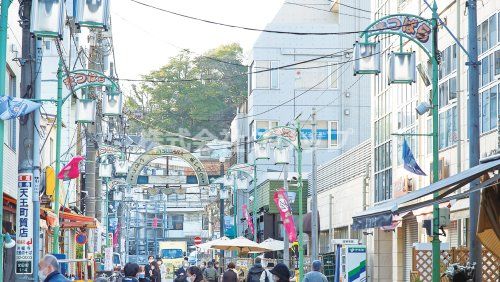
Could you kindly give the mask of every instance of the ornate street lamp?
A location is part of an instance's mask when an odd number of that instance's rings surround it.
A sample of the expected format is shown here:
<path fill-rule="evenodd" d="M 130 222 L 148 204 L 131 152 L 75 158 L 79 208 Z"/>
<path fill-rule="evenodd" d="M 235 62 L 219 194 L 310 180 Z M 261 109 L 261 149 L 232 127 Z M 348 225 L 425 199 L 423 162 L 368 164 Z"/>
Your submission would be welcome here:
<path fill-rule="evenodd" d="M 32 3 L 31 15 L 30 24 L 30 32 L 38 37 L 45 37 L 62 38 L 64 25 L 65 9 L 64 0 L 33 0 Z"/>
<path fill-rule="evenodd" d="M 380 42 L 356 42 L 354 45 L 354 75 L 359 74 L 380 74 Z"/>
<path fill-rule="evenodd" d="M 106 161 L 104 162 L 99 164 L 99 176 L 103 178 L 111 178 L 113 175 L 113 165 L 111 164 Z"/>
<path fill-rule="evenodd" d="M 118 160 L 114 163 L 115 167 L 115 175 L 126 175 L 128 172 L 128 164 L 127 160 Z"/>
<path fill-rule="evenodd" d="M 120 116 L 122 113 L 122 94 L 119 92 L 109 91 L 105 91 L 102 98 L 102 115 L 105 116 Z"/>
<path fill-rule="evenodd" d="M 77 100 L 76 118 L 76 122 L 79 123 L 94 123 L 95 121 L 96 109 L 96 100 L 92 99 L 84 98 Z"/>
<path fill-rule="evenodd" d="M 414 51 L 412 52 L 391 52 L 389 59 L 389 84 L 395 83 L 400 84 L 410 84 L 416 82 L 416 56 Z"/>
<path fill-rule="evenodd" d="M 76 7 L 75 24 L 80 27 L 84 26 L 87 27 L 98 28 L 102 28 L 107 29 L 109 24 L 109 0 L 76 0 Z"/>

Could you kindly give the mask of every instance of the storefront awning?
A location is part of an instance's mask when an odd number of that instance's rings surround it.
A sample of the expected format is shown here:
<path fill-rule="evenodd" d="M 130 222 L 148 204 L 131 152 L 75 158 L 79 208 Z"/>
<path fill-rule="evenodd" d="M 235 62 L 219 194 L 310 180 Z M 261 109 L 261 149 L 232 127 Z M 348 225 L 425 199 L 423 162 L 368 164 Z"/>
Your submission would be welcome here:
<path fill-rule="evenodd" d="M 497 160 L 481 164 L 462 172 L 400 197 L 381 203 L 358 214 L 353 217 L 353 229 L 363 229 L 387 226 L 391 225 L 393 220 L 393 216 L 406 212 L 412 211 L 436 203 L 443 203 L 455 199 L 459 199 L 467 197 L 471 190 L 457 195 L 449 196 L 452 193 L 484 174 L 484 173 L 500 169 L 500 160 Z M 486 181 L 475 187 L 474 191 L 490 186 L 500 178 L 497 173 L 494 177 Z M 429 198 L 422 199 L 433 194 L 438 191 L 441 195 L 435 199 Z M 415 200 L 423 200 L 418 202 Z"/>
<path fill-rule="evenodd" d="M 97 228 L 97 223 L 95 218 L 81 215 L 71 212 L 59 211 L 59 217 L 61 221 L 61 228 Z M 47 209 L 43 209 L 46 213 L 47 220 L 50 226 L 55 226 L 53 225 L 58 224 L 51 219 L 55 216 L 52 211 L 53 210 Z"/>

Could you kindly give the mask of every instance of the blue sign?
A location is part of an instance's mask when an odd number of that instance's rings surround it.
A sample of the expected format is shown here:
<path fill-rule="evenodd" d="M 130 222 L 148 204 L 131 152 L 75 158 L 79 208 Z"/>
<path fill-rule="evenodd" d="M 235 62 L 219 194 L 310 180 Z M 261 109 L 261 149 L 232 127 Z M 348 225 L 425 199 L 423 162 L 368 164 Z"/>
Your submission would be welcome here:
<path fill-rule="evenodd" d="M 224 216 L 224 235 L 230 238 L 235 238 L 236 236 L 235 231 L 234 218 L 231 216 Z"/>
<path fill-rule="evenodd" d="M 317 128 L 319 129 L 316 129 L 316 136 L 317 140 L 321 140 L 328 141 L 328 129 L 321 128 Z M 305 128 L 301 129 L 301 139 L 304 140 L 312 140 L 313 135 L 312 134 L 312 129 L 303 129 Z M 336 129 L 332 129 L 330 132 L 330 140 L 335 142 L 338 138 L 338 133 Z M 269 129 L 261 128 L 257 128 L 256 133 L 256 138 L 258 139 Z"/>

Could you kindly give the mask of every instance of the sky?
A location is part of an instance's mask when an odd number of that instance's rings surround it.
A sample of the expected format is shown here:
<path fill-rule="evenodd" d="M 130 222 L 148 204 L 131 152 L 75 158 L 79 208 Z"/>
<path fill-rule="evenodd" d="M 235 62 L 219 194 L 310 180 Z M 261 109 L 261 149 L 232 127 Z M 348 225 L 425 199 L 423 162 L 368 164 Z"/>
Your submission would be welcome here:
<path fill-rule="evenodd" d="M 181 49 L 188 49 L 196 54 L 201 54 L 222 44 L 238 42 L 244 49 L 247 55 L 260 32 L 249 31 L 219 26 L 180 17 L 152 9 L 128 0 L 114 1 L 111 7 L 111 14 L 113 30 L 113 39 L 115 50 L 117 74 L 120 78 L 137 79 L 143 75 L 159 68 L 167 63 L 169 58 L 176 55 Z M 139 0 L 145 3 L 168 10 L 200 18 L 231 24 L 258 28 L 262 28 L 273 19 L 283 2 L 282 0 L 212 0 L 208 1 L 194 0 Z"/>

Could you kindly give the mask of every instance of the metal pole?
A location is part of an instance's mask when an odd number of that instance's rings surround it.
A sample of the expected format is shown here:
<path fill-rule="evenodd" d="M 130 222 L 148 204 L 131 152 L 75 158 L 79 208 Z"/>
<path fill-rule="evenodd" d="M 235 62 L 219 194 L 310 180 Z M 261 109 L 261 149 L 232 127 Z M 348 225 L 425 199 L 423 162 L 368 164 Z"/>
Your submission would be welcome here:
<path fill-rule="evenodd" d="M 480 150 L 479 135 L 479 95 L 478 91 L 479 71 L 479 66 L 477 48 L 477 0 L 467 0 L 468 8 L 468 49 L 470 60 L 467 64 L 468 66 L 468 92 L 469 96 L 468 109 L 468 115 L 469 159 L 469 168 L 473 168 L 479 164 L 479 154 Z M 480 204 L 480 192 L 477 191 L 470 194 L 469 200 L 470 224 L 469 234 L 470 240 L 470 257 L 469 262 L 476 262 L 475 271 L 475 281 L 481 281 L 482 275 L 482 248 L 481 244 L 476 237 Z M 469 189 L 474 189 L 479 183 L 479 179 L 474 179 L 470 184 Z"/>
<path fill-rule="evenodd" d="M 282 226 L 284 236 L 284 240 L 283 259 L 284 263 L 289 267 L 290 267 L 290 258 L 289 253 L 290 255 L 289 248 L 289 238 L 287 233 L 286 232 L 284 224 Z M 283 182 L 285 191 L 288 193 L 288 164 L 284 164 L 283 166 L 283 170 L 284 180 Z"/>
<path fill-rule="evenodd" d="M 56 174 L 60 171 L 60 167 L 61 163 L 60 159 L 61 155 L 61 140 L 62 118 L 62 105 L 63 101 L 62 92 L 62 60 L 60 59 L 58 64 L 57 77 L 58 82 L 57 87 L 57 99 L 56 104 L 57 108 L 56 119 L 56 164 L 55 170 Z M 59 179 L 56 178 L 55 186 L 54 199 L 54 213 L 56 218 L 56 222 L 59 223 L 59 205 L 60 183 Z M 59 224 L 55 225 L 53 234 L 52 253 L 59 253 Z"/>
<path fill-rule="evenodd" d="M 330 241 L 328 243 L 330 247 L 329 246 L 329 251 L 334 251 L 333 245 L 331 244 L 331 240 L 334 239 L 333 224 L 333 201 L 334 197 L 335 196 L 331 195 L 329 197 L 329 239 Z"/>
<path fill-rule="evenodd" d="M 7 40 L 8 18 L 8 11 L 11 1 L 1 0 L 0 17 L 0 63 L 0 89 L 3 89 L 0 93 L 0 97 L 5 95 L 5 87 L 6 65 Z M 3 218 L 3 173 L 4 165 L 3 167 L 4 137 L 4 121 L 0 119 L 0 158 L 2 158 L 2 161 L 0 161 L 0 218 Z M 4 240 L 2 231 L 0 241 L 0 281 L 3 281 L 3 266 L 4 246 L 3 248 Z"/>
<path fill-rule="evenodd" d="M 300 121 L 297 121 L 297 129 L 298 149 L 297 147 L 298 165 L 297 169 L 298 171 L 298 190 L 299 204 L 298 202 L 299 208 L 299 242 L 298 246 L 299 260 L 299 281 L 303 281 L 304 272 L 303 267 L 304 262 L 303 237 L 303 194 L 302 171 L 302 155 L 301 136 L 301 132 Z"/>
<path fill-rule="evenodd" d="M 38 129 L 40 126 L 40 110 L 38 109 L 34 111 L 33 146 L 33 193 L 32 197 L 33 205 L 33 234 L 34 238 L 33 243 L 33 251 L 34 249 L 33 259 L 35 263 L 33 263 L 33 277 L 34 281 L 38 281 L 38 263 L 40 255 L 40 205 L 39 198 L 40 176 L 40 140 L 41 138 Z M 35 39 L 36 49 L 35 79 L 34 88 L 34 99 L 41 99 L 41 88 L 42 58 L 43 54 L 42 47 L 42 42 L 40 38 Z"/>
<path fill-rule="evenodd" d="M 234 198 L 233 209 L 234 219 L 235 237 L 236 239 L 238 236 L 238 227 L 237 223 L 238 213 L 237 194 L 238 189 L 237 186 L 237 173 L 236 171 L 233 180 Z"/>
<path fill-rule="evenodd" d="M 312 133 L 313 137 L 312 148 L 312 178 L 311 185 L 312 183 L 311 208 L 312 213 L 311 218 L 311 263 L 318 258 L 318 216 L 317 193 L 317 167 L 316 148 L 317 136 L 316 111 L 314 107 L 312 110 Z"/>
<path fill-rule="evenodd" d="M 257 215 L 257 195 L 256 191 L 257 187 L 257 168 L 256 164 L 257 160 L 255 157 L 253 165 L 254 167 L 253 187 L 253 213 L 252 217 L 254 228 L 254 241 L 257 242 L 257 221 L 256 223 L 257 218 L 256 213 Z"/>
<path fill-rule="evenodd" d="M 439 131 L 439 119 L 438 112 L 439 108 L 438 93 L 438 65 L 437 56 L 439 51 L 438 48 L 438 29 L 437 18 L 438 18 L 436 1 L 434 1 L 432 9 L 432 23 L 433 27 L 432 50 L 432 55 L 431 59 L 432 65 L 432 118 L 433 130 L 432 134 L 433 148 L 433 164 L 432 168 L 433 174 L 433 183 L 439 182 L 439 145 L 438 141 Z M 439 228 L 439 204 L 433 204 L 433 219 L 432 254 L 432 282 L 440 282 L 440 251 Z M 434 193 L 434 198 L 438 197 L 440 193 Z"/>
<path fill-rule="evenodd" d="M 222 189 L 224 188 L 224 184 L 222 182 L 221 184 L 221 189 L 219 194 L 220 200 L 219 206 L 220 210 L 220 237 L 223 237 L 224 235 L 224 228 L 225 230 L 224 221 L 224 200 L 221 196 Z M 224 162 L 220 162 L 220 173 L 222 179 L 224 176 Z M 222 268 L 224 264 L 223 264 L 222 260 L 224 257 L 224 250 L 221 250 L 220 253 L 220 265 Z"/>

